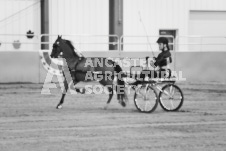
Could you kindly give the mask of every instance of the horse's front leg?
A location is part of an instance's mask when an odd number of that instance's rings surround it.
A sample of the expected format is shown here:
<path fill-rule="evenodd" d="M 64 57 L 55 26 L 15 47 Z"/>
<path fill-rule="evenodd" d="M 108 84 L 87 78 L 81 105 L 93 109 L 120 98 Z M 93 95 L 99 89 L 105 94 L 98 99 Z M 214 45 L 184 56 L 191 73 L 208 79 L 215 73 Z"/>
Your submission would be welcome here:
<path fill-rule="evenodd" d="M 105 106 L 104 105 L 104 109 L 107 109 L 112 99 L 113 95 L 113 88 L 112 87 L 108 87 L 109 97 L 109 98 Z"/>
<path fill-rule="evenodd" d="M 64 80 L 64 86 L 62 95 L 61 99 L 56 108 L 59 109 L 63 108 L 62 107 L 63 102 L 64 104 L 64 98 L 67 92 L 68 88 L 68 84 L 65 78 Z"/>

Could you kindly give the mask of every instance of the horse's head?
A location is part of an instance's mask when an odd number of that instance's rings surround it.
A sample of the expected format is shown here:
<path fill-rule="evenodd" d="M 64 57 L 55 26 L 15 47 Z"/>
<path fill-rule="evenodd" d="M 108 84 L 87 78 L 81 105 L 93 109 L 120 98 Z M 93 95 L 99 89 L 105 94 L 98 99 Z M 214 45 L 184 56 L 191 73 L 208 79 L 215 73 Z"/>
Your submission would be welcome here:
<path fill-rule="evenodd" d="M 63 39 L 62 40 L 62 36 L 58 36 L 55 42 L 54 41 L 52 52 L 50 56 L 52 57 L 50 58 L 58 58 L 58 57 L 62 51 L 63 56 L 62 54 L 63 59 L 64 58 L 72 58 L 70 57 L 78 58 L 82 56 L 81 54 L 75 52 L 74 49 L 75 49 L 71 42 L 71 41 Z"/>
<path fill-rule="evenodd" d="M 52 57 L 50 58 L 58 58 L 58 57 L 62 51 L 61 46 L 60 48 L 60 44 L 62 40 L 62 36 L 59 36 L 59 34 L 56 40 L 53 45 L 52 51 L 50 56 Z"/>

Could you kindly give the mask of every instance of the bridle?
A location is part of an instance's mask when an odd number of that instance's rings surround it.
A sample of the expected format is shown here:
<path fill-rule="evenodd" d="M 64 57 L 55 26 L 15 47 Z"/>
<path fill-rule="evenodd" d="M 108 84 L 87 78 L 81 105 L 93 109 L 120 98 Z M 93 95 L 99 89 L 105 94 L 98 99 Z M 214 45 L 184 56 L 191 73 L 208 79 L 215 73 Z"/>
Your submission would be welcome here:
<path fill-rule="evenodd" d="M 54 50 L 55 49 L 60 49 L 61 50 L 60 46 L 58 45 L 60 44 L 56 44 L 56 41 L 53 45 Z M 58 56 L 62 56 L 60 55 L 62 51 L 60 51 L 60 52 L 57 50 L 56 50 L 58 54 L 58 51 L 59 53 Z"/>

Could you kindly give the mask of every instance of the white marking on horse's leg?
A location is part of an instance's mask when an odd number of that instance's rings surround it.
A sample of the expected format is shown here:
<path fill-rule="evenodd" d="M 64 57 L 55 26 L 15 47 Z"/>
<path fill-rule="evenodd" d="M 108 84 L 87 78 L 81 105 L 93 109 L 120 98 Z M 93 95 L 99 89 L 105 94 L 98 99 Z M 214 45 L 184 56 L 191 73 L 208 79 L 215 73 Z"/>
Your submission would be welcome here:
<path fill-rule="evenodd" d="M 126 104 L 129 103 L 128 94 L 126 89 L 124 93 L 125 93 L 124 96 L 124 100 L 126 101 L 124 101 Z"/>
<path fill-rule="evenodd" d="M 58 105 L 57 108 L 57 109 L 61 109 L 62 107 L 62 105 Z"/>
<path fill-rule="evenodd" d="M 81 94 L 85 94 L 85 88 L 80 88 L 79 90 Z"/>

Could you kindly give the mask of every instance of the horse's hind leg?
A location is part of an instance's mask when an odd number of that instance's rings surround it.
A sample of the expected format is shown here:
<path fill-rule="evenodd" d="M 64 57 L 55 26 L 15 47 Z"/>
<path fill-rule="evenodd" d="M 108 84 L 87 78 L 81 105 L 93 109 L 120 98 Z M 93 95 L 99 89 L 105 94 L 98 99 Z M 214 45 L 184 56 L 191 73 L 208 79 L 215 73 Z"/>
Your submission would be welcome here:
<path fill-rule="evenodd" d="M 109 104 L 110 104 L 111 100 L 113 96 L 113 87 L 108 87 L 109 97 L 109 98 L 106 105 L 105 105 L 104 109 L 107 109 Z"/>
<path fill-rule="evenodd" d="M 64 88 L 61 99 L 56 108 L 59 109 L 63 108 L 62 107 L 63 102 L 64 104 L 64 98 L 67 92 L 68 88 L 68 84 L 65 78 L 64 83 Z"/>
<path fill-rule="evenodd" d="M 117 85 L 116 88 L 117 95 L 117 99 L 122 106 L 125 107 L 126 105 L 125 101 L 124 100 L 125 91 L 123 92 L 124 94 L 120 94 L 120 85 Z M 124 89 L 124 88 L 123 87 L 123 89 Z"/>
<path fill-rule="evenodd" d="M 64 98 L 66 94 L 63 93 L 61 99 L 56 108 L 59 109 L 63 108 L 62 107 L 63 101 L 64 103 Z"/>

